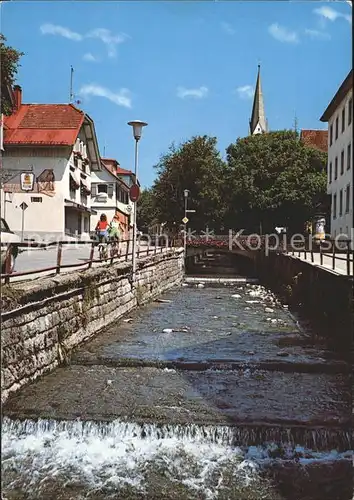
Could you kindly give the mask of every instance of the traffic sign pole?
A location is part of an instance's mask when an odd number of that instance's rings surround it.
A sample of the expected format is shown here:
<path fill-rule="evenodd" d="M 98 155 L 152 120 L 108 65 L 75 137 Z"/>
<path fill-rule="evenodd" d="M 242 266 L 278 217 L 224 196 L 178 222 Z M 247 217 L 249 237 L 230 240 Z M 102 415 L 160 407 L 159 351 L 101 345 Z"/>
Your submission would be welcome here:
<path fill-rule="evenodd" d="M 22 243 L 24 240 L 24 215 L 25 211 L 28 207 L 28 205 L 24 202 L 22 203 L 21 203 L 20 207 L 22 210 L 22 222 L 21 237 Z"/>

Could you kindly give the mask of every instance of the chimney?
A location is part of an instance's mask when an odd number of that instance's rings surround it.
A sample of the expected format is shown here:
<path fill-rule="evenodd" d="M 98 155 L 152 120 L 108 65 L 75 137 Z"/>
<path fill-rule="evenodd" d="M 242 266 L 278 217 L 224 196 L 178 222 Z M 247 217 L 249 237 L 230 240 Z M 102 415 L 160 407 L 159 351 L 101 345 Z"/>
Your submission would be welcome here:
<path fill-rule="evenodd" d="M 20 108 L 22 104 L 22 89 L 19 85 L 15 85 L 13 91 L 15 104 L 14 102 L 14 111 L 18 111 Z"/>

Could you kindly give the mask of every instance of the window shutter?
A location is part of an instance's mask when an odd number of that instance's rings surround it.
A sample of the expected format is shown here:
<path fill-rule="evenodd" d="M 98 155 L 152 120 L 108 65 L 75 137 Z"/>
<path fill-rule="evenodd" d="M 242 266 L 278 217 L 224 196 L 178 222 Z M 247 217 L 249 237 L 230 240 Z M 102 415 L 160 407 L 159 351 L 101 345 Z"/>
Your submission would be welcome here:
<path fill-rule="evenodd" d="M 108 197 L 112 198 L 113 196 L 113 192 L 114 186 L 113 184 L 109 184 L 108 187 L 108 192 L 107 190 Z"/>
<path fill-rule="evenodd" d="M 91 184 L 91 197 L 96 197 L 97 195 L 97 185 L 95 184 Z"/>

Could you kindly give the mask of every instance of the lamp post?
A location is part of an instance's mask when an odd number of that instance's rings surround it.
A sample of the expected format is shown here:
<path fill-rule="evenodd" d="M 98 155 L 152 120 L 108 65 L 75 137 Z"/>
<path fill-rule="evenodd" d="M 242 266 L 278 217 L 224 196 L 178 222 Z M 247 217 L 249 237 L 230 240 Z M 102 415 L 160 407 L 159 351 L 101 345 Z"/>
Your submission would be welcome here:
<path fill-rule="evenodd" d="M 143 127 L 149 125 L 146 123 L 138 120 L 128 122 L 127 124 L 133 128 L 133 134 L 135 141 L 135 155 L 134 170 L 135 184 L 137 184 L 138 160 L 138 143 L 141 137 Z M 132 265 L 133 285 L 135 284 L 136 270 L 136 236 L 137 238 L 136 230 L 137 208 L 137 199 L 133 203 L 134 207 L 133 220 L 133 235 L 132 258 Z"/>
<path fill-rule="evenodd" d="M 184 217 L 186 220 L 187 216 L 187 205 L 189 193 L 189 191 L 190 190 L 186 189 L 184 191 Z M 187 223 L 185 223 L 184 226 L 184 254 L 186 258 L 186 252 L 187 234 Z"/>

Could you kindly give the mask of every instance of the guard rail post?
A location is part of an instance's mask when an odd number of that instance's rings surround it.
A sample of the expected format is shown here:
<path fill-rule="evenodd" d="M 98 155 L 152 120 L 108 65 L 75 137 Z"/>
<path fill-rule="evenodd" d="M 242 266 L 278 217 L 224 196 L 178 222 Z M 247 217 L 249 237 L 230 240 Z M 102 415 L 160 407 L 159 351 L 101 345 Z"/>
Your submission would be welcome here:
<path fill-rule="evenodd" d="M 10 280 L 11 268 L 11 262 L 12 248 L 12 244 L 9 244 L 9 245 L 6 252 L 5 259 L 5 273 L 6 275 L 5 280 L 5 284 L 9 284 Z"/>
<path fill-rule="evenodd" d="M 60 270 L 62 258 L 62 249 L 63 245 L 62 242 L 60 242 L 58 243 L 57 254 L 56 273 L 56 274 L 60 274 Z"/>
<path fill-rule="evenodd" d="M 91 244 L 90 254 L 89 259 L 88 268 L 89 270 L 92 266 L 94 255 L 95 246 L 95 242 L 93 241 Z"/>
<path fill-rule="evenodd" d="M 130 240 L 129 238 L 126 242 L 126 246 L 125 261 L 129 260 L 128 259 L 129 251 L 129 246 Z"/>

